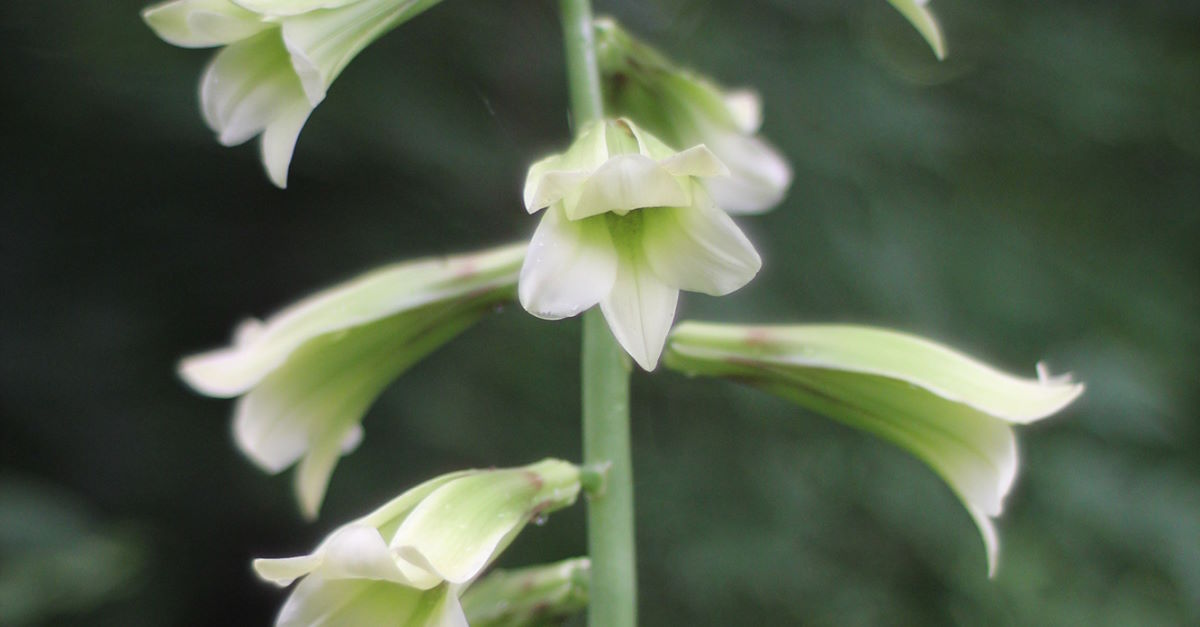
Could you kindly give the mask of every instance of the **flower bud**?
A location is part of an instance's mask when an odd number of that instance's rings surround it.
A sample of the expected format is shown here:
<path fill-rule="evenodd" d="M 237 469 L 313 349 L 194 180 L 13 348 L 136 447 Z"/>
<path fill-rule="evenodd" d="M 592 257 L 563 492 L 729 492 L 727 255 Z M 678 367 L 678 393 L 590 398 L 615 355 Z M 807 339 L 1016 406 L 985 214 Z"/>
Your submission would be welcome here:
<path fill-rule="evenodd" d="M 460 601 L 471 627 L 539 627 L 558 624 L 587 606 L 591 562 L 586 558 L 575 558 L 558 563 L 510 570 L 493 571 L 471 585 Z"/>

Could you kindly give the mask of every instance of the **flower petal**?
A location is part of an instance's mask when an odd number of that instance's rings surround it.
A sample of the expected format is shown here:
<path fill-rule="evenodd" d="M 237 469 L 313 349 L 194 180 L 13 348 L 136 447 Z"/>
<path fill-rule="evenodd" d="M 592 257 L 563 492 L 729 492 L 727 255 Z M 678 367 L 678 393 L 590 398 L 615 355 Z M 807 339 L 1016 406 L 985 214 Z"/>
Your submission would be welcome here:
<path fill-rule="evenodd" d="M 684 290 L 699 292 L 717 296 L 728 294 L 749 282 L 761 268 L 761 259 L 749 240 L 726 214 L 715 207 L 703 192 L 695 192 L 695 203 L 692 207 L 670 208 L 656 208 L 643 211 L 644 223 L 643 245 L 646 259 L 656 275 L 665 282 Z"/>
<path fill-rule="evenodd" d="M 261 140 L 261 159 L 271 181 L 279 188 L 286 188 L 289 168 L 300 131 L 313 110 L 308 101 L 300 99 L 292 99 L 290 106 L 279 110 L 274 118 L 265 127 Z"/>
<path fill-rule="evenodd" d="M 142 18 L 158 37 L 171 44 L 182 47 L 195 48 L 208 47 L 232 43 L 244 39 L 272 26 L 262 21 L 258 15 L 240 8 L 227 0 L 172 0 L 147 7 L 142 13 Z"/>
<path fill-rule="evenodd" d="M 762 124 L 762 105 L 760 96 L 754 90 L 748 89 L 730 90 L 723 94 L 725 104 L 737 127 L 744 134 L 750 135 L 758 132 Z"/>
<path fill-rule="evenodd" d="M 661 166 L 673 175 L 680 176 L 709 177 L 722 177 L 731 175 L 729 168 L 704 145 L 700 144 L 678 153 L 660 162 Z"/>
<path fill-rule="evenodd" d="M 769 143 L 757 136 L 713 131 L 703 136 L 708 146 L 722 162 L 729 165 L 730 176 L 704 179 L 703 183 L 719 207 L 732 214 L 750 214 L 761 213 L 772 208 L 782 200 L 791 184 L 793 174 L 788 161 Z"/>
<path fill-rule="evenodd" d="M 329 9 L 336 8 L 362 1 L 363 0 L 230 0 L 235 4 L 249 11 L 269 16 L 285 16 L 296 15 L 320 9 Z"/>
<path fill-rule="evenodd" d="M 622 250 L 616 279 L 609 294 L 600 303 L 603 313 L 616 339 L 626 351 L 643 369 L 651 372 L 656 366 L 675 315 L 679 290 L 667 284 L 654 273 L 640 250 Z"/>
<path fill-rule="evenodd" d="M 930 46 L 939 60 L 945 59 L 946 54 L 946 47 L 943 34 L 935 17 L 927 6 L 929 0 L 888 0 L 918 31 Z"/>
<path fill-rule="evenodd" d="M 563 199 L 563 206 L 569 219 L 576 220 L 609 212 L 624 213 L 638 208 L 667 206 L 684 206 L 690 203 L 691 198 L 687 188 L 665 168 L 649 157 L 635 154 L 613 156 L 593 172 L 591 176 Z"/>
<path fill-rule="evenodd" d="M 546 211 L 533 237 L 521 271 L 519 294 L 521 304 L 530 314 L 545 319 L 557 319 L 574 316 L 594 305 L 609 292 L 617 273 L 617 256 L 603 217 L 574 221 L 568 220 L 561 207 L 555 206 Z"/>
<path fill-rule="evenodd" d="M 401 586 L 390 582 L 361 579 L 328 580 L 314 575 L 306 578 L 293 591 L 281 610 L 276 622 L 276 627 L 344 627 L 364 625 L 387 625 L 401 627 L 468 627 L 457 597 L 448 585 L 427 591 Z"/>
<path fill-rule="evenodd" d="M 227 46 L 216 55 L 205 71 L 200 88 L 202 108 L 206 122 L 218 135 L 219 141 L 225 145 L 235 145 L 243 142 L 263 131 L 284 112 L 291 112 L 305 100 L 299 81 L 291 69 L 277 30 L 271 30 Z"/>

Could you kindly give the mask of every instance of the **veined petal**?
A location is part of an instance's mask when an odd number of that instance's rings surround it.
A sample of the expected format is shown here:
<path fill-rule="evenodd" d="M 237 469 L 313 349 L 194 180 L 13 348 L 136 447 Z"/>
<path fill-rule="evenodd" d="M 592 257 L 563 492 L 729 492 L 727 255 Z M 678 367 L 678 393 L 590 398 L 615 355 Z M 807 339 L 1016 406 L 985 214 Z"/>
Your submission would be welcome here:
<path fill-rule="evenodd" d="M 202 109 L 206 122 L 218 135 L 219 141 L 225 145 L 237 145 L 260 133 L 283 112 L 290 111 L 304 102 L 304 96 L 298 80 L 291 69 L 277 30 L 270 30 L 227 46 L 216 55 L 206 70 L 201 82 L 200 90 Z"/>
<path fill-rule="evenodd" d="M 456 595 L 449 586 L 444 585 L 428 591 L 398 585 L 390 582 L 365 579 L 351 579 L 331 580 L 314 575 L 306 578 L 296 587 L 281 610 L 276 622 L 276 627 L 346 627 L 364 625 L 385 625 L 403 627 L 468 627 Z"/>
<path fill-rule="evenodd" d="M 927 6 L 929 0 L 887 0 L 894 7 L 916 28 L 932 49 L 939 60 L 944 59 L 946 55 L 946 48 L 943 34 L 937 20 Z"/>
<path fill-rule="evenodd" d="M 314 106 L 324 99 L 327 89 L 355 56 L 380 36 L 436 4 L 440 0 L 359 0 L 358 2 L 334 3 L 337 9 L 290 13 L 282 22 L 283 39 L 291 56 L 292 64 L 303 85 L 310 102 Z M 278 11 L 283 2 L 267 2 Z M 245 7 L 248 0 L 240 0 Z"/>
<path fill-rule="evenodd" d="M 352 280 L 314 294 L 282 310 L 261 323 L 241 324 L 233 346 L 185 358 L 180 365 L 180 375 L 192 387 L 204 394 L 221 397 L 237 396 L 249 390 L 282 364 L 303 344 L 316 337 L 361 326 L 439 301 L 452 301 L 474 295 L 506 296 L 517 278 L 527 245 L 519 243 L 470 254 L 402 262 L 369 272 Z"/>
<path fill-rule="evenodd" d="M 142 18 L 158 37 L 176 46 L 192 48 L 208 47 L 232 43 L 249 37 L 272 26 L 263 21 L 258 15 L 240 8 L 228 0 L 172 0 L 147 7 L 142 13 Z"/>
<path fill-rule="evenodd" d="M 702 191 L 697 191 L 694 205 L 690 207 L 646 209 L 642 212 L 644 217 L 642 242 L 646 259 L 655 274 L 666 283 L 684 290 L 719 296 L 735 291 L 750 281 L 761 268 L 761 259 L 751 243 L 731 219 L 711 202 Z"/>
<path fill-rule="evenodd" d="M 638 208 L 666 206 L 685 206 L 691 202 L 689 191 L 681 181 L 653 159 L 642 155 L 628 154 L 612 157 L 592 173 L 589 178 L 563 199 L 563 206 L 569 220 L 578 220 L 609 212 L 621 214 Z"/>
<path fill-rule="evenodd" d="M 617 275 L 617 255 L 603 217 L 573 221 L 567 219 L 562 208 L 556 205 L 545 212 L 529 246 L 521 272 L 519 288 L 519 296 L 522 306 L 533 315 L 545 319 L 557 319 L 574 316 L 598 303 L 609 291 Z"/>
<path fill-rule="evenodd" d="M 625 350 L 644 370 L 651 371 L 656 367 L 673 320 L 680 290 L 667 284 L 654 273 L 641 250 L 633 248 L 621 250 L 616 279 L 609 294 L 599 302 L 604 315 L 614 336 Z"/>
<path fill-rule="evenodd" d="M 426 498 L 406 517 L 390 543 L 400 557 L 452 583 L 465 583 L 475 578 L 483 569 L 515 536 L 533 515 L 549 512 L 574 503 L 579 491 L 579 471 L 574 465 L 558 460 L 547 460 L 527 467 L 488 471 L 456 479 L 438 488 Z"/>

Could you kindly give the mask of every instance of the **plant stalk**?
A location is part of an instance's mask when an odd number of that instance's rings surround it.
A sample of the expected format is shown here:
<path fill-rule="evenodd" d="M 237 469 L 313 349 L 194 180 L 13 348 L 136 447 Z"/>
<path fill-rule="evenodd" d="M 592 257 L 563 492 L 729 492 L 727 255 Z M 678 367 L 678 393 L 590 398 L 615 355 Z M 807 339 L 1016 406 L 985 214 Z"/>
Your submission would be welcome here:
<path fill-rule="evenodd" d="M 601 491 L 589 495 L 587 519 L 588 529 L 588 553 L 592 563 L 588 623 L 592 627 L 634 627 L 636 623 L 636 565 L 629 407 L 630 361 L 612 335 L 599 308 L 594 307 L 583 315 L 582 379 L 583 461 L 586 466 L 608 469 Z M 602 89 L 596 59 L 590 0 L 560 0 L 572 118 L 576 132 L 592 121 L 603 117 Z"/>

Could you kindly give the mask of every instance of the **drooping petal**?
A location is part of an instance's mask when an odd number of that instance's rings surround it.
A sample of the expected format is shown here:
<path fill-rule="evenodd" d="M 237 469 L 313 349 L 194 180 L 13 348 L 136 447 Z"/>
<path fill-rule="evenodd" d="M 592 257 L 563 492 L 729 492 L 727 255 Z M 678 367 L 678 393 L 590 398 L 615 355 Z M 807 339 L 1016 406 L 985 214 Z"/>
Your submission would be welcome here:
<path fill-rule="evenodd" d="M 345 627 L 365 625 L 385 625 L 401 627 L 467 627 L 467 623 L 456 595 L 449 586 L 444 585 L 428 591 L 370 579 L 327 579 L 314 575 L 306 578 L 295 588 L 281 610 L 276 622 L 276 627 Z"/>
<path fill-rule="evenodd" d="M 737 89 L 726 92 L 723 96 L 726 106 L 738 129 L 745 134 L 752 134 L 758 132 L 762 124 L 762 105 L 760 96 L 752 89 Z"/>
<path fill-rule="evenodd" d="M 951 487 L 976 522 L 988 553 L 989 573 L 995 573 L 998 541 L 990 519 L 999 515 L 1018 469 L 1017 447 L 1010 423 L 1027 423 L 1059 411 L 1082 393 L 1084 386 L 1060 379 L 1023 380 L 1003 373 L 941 345 L 917 337 L 888 330 L 846 325 L 804 325 L 773 327 L 745 327 L 688 322 L 680 324 L 672 334 L 666 365 L 686 373 L 733 377 L 789 399 L 798 404 L 895 443 L 929 464 Z"/>
<path fill-rule="evenodd" d="M 944 59 L 946 55 L 946 47 L 943 34 L 936 18 L 927 6 L 929 0 L 887 0 L 894 7 L 916 28 L 932 49 L 939 60 Z"/>
<path fill-rule="evenodd" d="M 294 99 L 291 105 L 278 111 L 276 117 L 266 125 L 261 138 L 261 159 L 271 181 L 279 188 L 286 188 L 289 167 L 300 132 L 313 110 L 311 105 L 306 100 Z"/>
<path fill-rule="evenodd" d="M 199 48 L 227 44 L 242 40 L 273 26 L 265 22 L 256 14 L 238 7 L 229 0 L 172 0 L 147 7 L 142 13 L 143 19 L 156 35 L 167 42 L 180 47 Z"/>
<path fill-rule="evenodd" d="M 202 109 L 206 122 L 218 135 L 219 141 L 225 145 L 237 145 L 260 133 L 282 114 L 307 105 L 298 79 L 291 69 L 286 51 L 282 45 L 278 30 L 270 30 L 230 45 L 219 52 L 208 66 L 202 79 L 200 89 Z"/>
<path fill-rule="evenodd" d="M 731 219 L 708 199 L 702 191 L 697 191 L 693 207 L 645 209 L 642 242 L 646 259 L 656 275 L 665 282 L 680 289 L 720 296 L 738 289 L 750 281 L 761 267 L 761 259 L 751 243 Z"/>
<path fill-rule="evenodd" d="M 544 319 L 559 319 L 576 315 L 598 303 L 609 291 L 616 278 L 617 268 L 617 256 L 603 217 L 574 221 L 568 220 L 561 207 L 553 207 L 545 212 L 529 246 L 521 272 L 519 291 L 520 302 L 529 313 Z"/>
<path fill-rule="evenodd" d="M 580 489 L 578 469 L 569 463 L 557 460 L 547 460 L 527 467 L 489 471 L 456 479 L 436 489 L 407 516 L 392 539 L 391 546 L 398 556 L 452 583 L 465 583 L 475 578 L 483 569 L 515 536 L 532 516 L 561 508 L 574 502 Z"/>
<path fill-rule="evenodd" d="M 654 273 L 641 250 L 637 247 L 620 251 L 621 256 L 616 279 L 609 294 L 599 302 L 604 315 L 614 336 L 624 349 L 644 370 L 651 371 L 656 367 L 673 320 L 680 290 L 670 285 Z"/>

